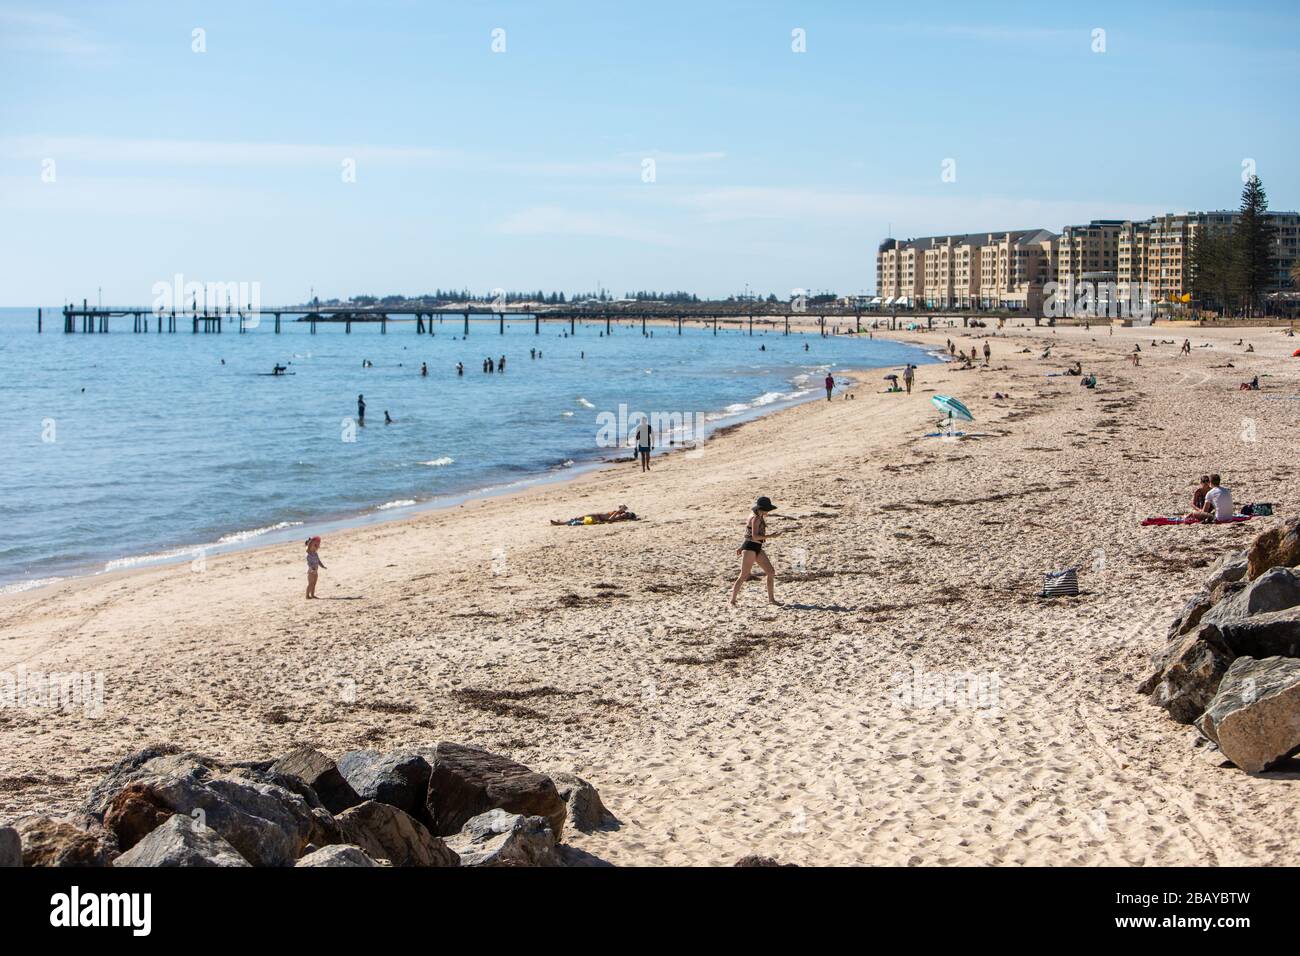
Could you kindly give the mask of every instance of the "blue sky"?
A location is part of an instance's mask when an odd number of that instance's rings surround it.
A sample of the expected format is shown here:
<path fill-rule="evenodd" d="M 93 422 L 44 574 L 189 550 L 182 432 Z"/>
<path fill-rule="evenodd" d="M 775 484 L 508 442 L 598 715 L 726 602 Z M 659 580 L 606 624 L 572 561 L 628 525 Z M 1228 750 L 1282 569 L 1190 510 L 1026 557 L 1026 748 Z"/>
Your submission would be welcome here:
<path fill-rule="evenodd" d="M 1243 160 L 1253 160 L 1276 210 L 1300 207 L 1296 90 L 1300 88 L 1300 9 L 1291 3 L 1092 3 L 1086 11 L 1051 3 L 577 3 L 256 2 L 74 3 L 0 0 L 0 305 L 36 305 L 103 294 L 105 303 L 148 304 L 157 281 L 259 281 L 264 304 L 367 293 L 416 293 L 440 287 L 585 290 L 690 289 L 705 294 L 806 289 L 857 292 L 874 287 L 874 250 L 881 237 L 1038 226 L 1237 205 Z M 806 53 L 792 50 L 794 30 L 804 30 Z M 943 182 L 944 160 L 954 160 L 955 181 Z M 1097 28 L 1104 30 L 1105 52 L 1093 52 Z M 207 51 L 193 52 L 195 29 Z"/>

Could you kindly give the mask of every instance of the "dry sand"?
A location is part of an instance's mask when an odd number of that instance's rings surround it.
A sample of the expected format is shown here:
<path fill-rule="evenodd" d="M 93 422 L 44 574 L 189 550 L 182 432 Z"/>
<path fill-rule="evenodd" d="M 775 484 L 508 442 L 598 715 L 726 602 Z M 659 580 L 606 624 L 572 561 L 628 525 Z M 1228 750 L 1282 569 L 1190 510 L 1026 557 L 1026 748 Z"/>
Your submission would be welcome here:
<path fill-rule="evenodd" d="M 572 770 L 592 780 L 623 823 L 621 830 L 569 839 L 594 857 L 620 864 L 727 864 L 751 852 L 803 864 L 1298 864 L 1300 765 L 1252 779 L 1193 746 L 1196 731 L 1173 723 L 1134 691 L 1173 614 L 1217 555 L 1242 545 L 1265 525 L 1140 528 L 1142 516 L 1185 510 L 1196 474 L 1217 469 L 1240 501 L 1267 500 L 1295 513 L 1300 406 L 1300 341 L 1277 330 L 1244 330 L 1254 355 L 1233 344 L 1243 332 L 1012 328 L 994 336 L 991 368 L 922 367 L 913 396 L 880 394 L 875 373 L 847 400 L 813 402 L 746 425 L 707 444 L 698 458 L 674 453 L 643 477 L 630 463 L 529 492 L 330 536 L 318 602 L 303 601 L 304 565 L 299 544 L 210 557 L 201 573 L 184 564 L 72 581 L 0 599 L 0 667 L 105 673 L 104 715 L 25 708 L 0 709 L 0 820 L 36 809 L 68 811 L 111 761 L 153 740 L 233 759 L 267 758 L 308 740 L 330 753 L 449 739 L 491 748 L 542 770 Z M 770 546 L 784 607 L 768 607 L 755 580 L 734 610 L 725 603 L 748 506 L 757 494 L 770 494 L 786 517 Z M 921 438 L 937 420 L 928 398 L 936 391 L 961 397 L 978 417 L 967 440 Z M 1043 571 L 1078 564 L 1085 594 L 1051 603 L 1035 599 Z M 623 503 L 646 520 L 608 527 L 552 527 L 547 521 Z M 978 679 L 983 693 L 906 700 L 908 686 Z M 1071 377 L 1045 377 L 1076 358 L 1101 378 L 1095 393 Z M 989 329 L 912 335 L 932 347 L 950 336 L 968 351 Z M 1187 358 L 1152 340 L 1204 343 Z M 1135 341 L 1144 344 L 1140 368 L 1123 360 Z M 1237 391 L 1257 371 L 1263 391 Z"/>

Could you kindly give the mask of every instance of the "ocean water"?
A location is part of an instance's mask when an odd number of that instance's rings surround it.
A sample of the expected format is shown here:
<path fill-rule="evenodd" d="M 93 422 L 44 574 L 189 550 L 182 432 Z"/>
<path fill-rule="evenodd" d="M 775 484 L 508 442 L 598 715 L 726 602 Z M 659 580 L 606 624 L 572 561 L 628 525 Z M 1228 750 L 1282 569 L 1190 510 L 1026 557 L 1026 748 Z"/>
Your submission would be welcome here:
<path fill-rule="evenodd" d="M 297 540 L 344 523 L 380 520 L 480 491 L 512 488 L 631 452 L 608 441 L 635 412 L 680 416 L 687 423 L 712 428 L 823 395 L 822 378 L 829 371 L 934 361 L 918 349 L 863 337 L 802 335 L 658 327 L 651 338 L 629 323 L 602 337 L 604 323 L 580 324 L 570 337 L 567 323 L 544 323 L 536 336 L 531 319 L 513 318 L 502 336 L 495 321 L 474 322 L 466 340 L 460 317 L 447 317 L 432 335 L 416 335 L 414 324 L 354 325 L 351 335 L 341 325 L 285 323 L 277 336 L 268 317 L 245 335 L 228 326 L 221 335 L 183 332 L 133 334 L 130 319 L 116 318 L 110 334 L 64 334 L 58 309 L 45 309 L 45 334 L 37 335 L 34 309 L 0 309 L 0 588 L 12 591 L 54 578 L 164 560 L 181 560 L 255 543 Z M 507 356 L 505 374 L 484 374 L 483 359 Z M 365 427 L 355 427 L 357 394 L 367 402 Z M 277 362 L 293 374 L 267 375 Z"/>

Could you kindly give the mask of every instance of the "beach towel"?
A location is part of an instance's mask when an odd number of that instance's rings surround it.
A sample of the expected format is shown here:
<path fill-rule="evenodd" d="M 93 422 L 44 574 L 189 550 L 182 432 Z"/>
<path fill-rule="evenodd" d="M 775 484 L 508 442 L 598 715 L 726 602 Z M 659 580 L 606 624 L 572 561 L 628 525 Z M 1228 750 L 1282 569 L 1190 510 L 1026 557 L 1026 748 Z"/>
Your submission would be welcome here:
<path fill-rule="evenodd" d="M 1050 572 L 1044 575 L 1044 587 L 1039 596 L 1045 598 L 1052 598 L 1064 596 L 1077 596 L 1079 592 L 1077 573 L 1077 568 L 1071 567 L 1059 572 Z"/>

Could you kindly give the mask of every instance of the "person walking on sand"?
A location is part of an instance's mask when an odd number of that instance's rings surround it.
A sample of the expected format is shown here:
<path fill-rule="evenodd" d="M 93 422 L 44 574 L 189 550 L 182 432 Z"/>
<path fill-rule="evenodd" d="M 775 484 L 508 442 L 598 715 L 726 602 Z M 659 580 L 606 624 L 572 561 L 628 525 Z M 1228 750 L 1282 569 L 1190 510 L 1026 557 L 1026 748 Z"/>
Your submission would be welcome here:
<path fill-rule="evenodd" d="M 318 569 L 326 567 L 321 560 L 318 553 L 321 542 L 320 536 L 314 536 L 306 539 L 307 584 L 306 599 L 316 599 L 315 593 L 318 577 Z"/>
<path fill-rule="evenodd" d="M 650 471 L 650 455 L 653 445 L 653 430 L 648 418 L 643 416 L 637 426 L 635 432 L 636 456 L 640 463 L 642 472 Z"/>
<path fill-rule="evenodd" d="M 828 402 L 832 400 L 832 393 L 835 385 L 835 381 L 832 375 L 829 372 L 825 380 L 825 388 Z"/>
<path fill-rule="evenodd" d="M 914 370 L 915 366 L 909 363 L 904 367 L 903 378 L 907 394 L 911 394 L 914 377 Z"/>
<path fill-rule="evenodd" d="M 758 564 L 766 578 L 766 586 L 769 604 L 778 605 L 774 592 L 774 569 L 770 560 L 763 551 L 763 545 L 767 538 L 765 522 L 766 515 L 776 510 L 775 506 L 767 496 L 760 496 L 751 509 L 751 515 L 747 521 L 744 540 L 735 553 L 742 558 L 739 575 L 733 586 L 730 601 L 731 606 L 736 606 L 741 588 L 750 577 L 754 565 Z"/>
<path fill-rule="evenodd" d="M 1186 337 L 1180 351 L 1180 355 L 1191 355 L 1191 350 L 1190 339 Z"/>
<path fill-rule="evenodd" d="M 985 366 L 989 365 L 991 356 L 991 348 L 989 343 L 986 340 L 983 346 L 984 362 Z"/>

